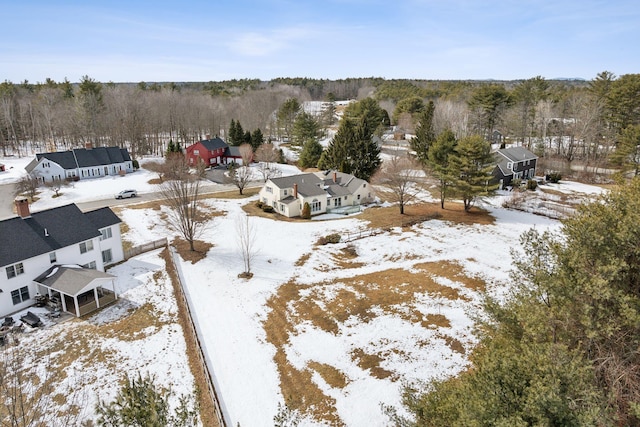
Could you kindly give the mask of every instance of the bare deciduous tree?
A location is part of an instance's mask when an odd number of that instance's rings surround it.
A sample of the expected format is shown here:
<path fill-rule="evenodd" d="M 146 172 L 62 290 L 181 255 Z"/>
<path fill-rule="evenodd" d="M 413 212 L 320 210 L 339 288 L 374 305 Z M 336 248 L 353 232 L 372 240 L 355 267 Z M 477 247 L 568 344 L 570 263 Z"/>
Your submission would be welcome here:
<path fill-rule="evenodd" d="M 245 188 L 250 181 L 252 176 L 251 169 L 247 166 L 243 165 L 239 165 L 234 163 L 230 165 L 228 172 L 227 182 L 232 184 L 236 186 L 239 190 L 239 194 L 242 195 Z"/>
<path fill-rule="evenodd" d="M 395 156 L 388 160 L 384 161 L 382 167 L 373 178 L 372 182 L 387 189 L 390 195 L 390 200 L 399 204 L 400 214 L 404 214 L 404 208 L 406 204 L 414 200 L 421 189 L 417 186 L 417 182 L 423 174 L 422 170 L 419 164 L 409 156 Z"/>
<path fill-rule="evenodd" d="M 255 230 L 252 223 L 250 221 L 249 216 L 245 214 L 237 218 L 236 225 L 238 241 L 243 260 L 244 270 L 240 277 L 248 278 L 252 277 L 251 267 L 253 259 L 254 259 L 257 253 L 255 244 L 256 236 Z"/>
<path fill-rule="evenodd" d="M 20 427 L 53 425 L 60 426 L 73 426 L 80 425 L 80 421 L 83 414 L 81 409 L 85 406 L 85 396 L 72 387 L 65 396 L 67 409 L 62 411 L 59 404 L 55 401 L 55 391 L 54 387 L 56 379 L 48 369 L 36 370 L 28 361 L 32 355 L 15 341 L 16 336 L 12 333 L 5 336 L 5 347 L 0 353 L 0 426 Z M 69 410 L 74 408 L 79 410 Z"/>
<path fill-rule="evenodd" d="M 275 177 L 280 176 L 281 172 L 274 164 L 278 162 L 280 155 L 278 148 L 271 143 L 267 143 L 260 146 L 256 152 L 256 159 L 259 163 L 258 168 L 265 182 L 269 179 Z"/>
<path fill-rule="evenodd" d="M 51 181 L 46 181 L 45 186 L 49 188 L 55 193 L 53 197 L 58 197 L 61 195 L 60 192 L 61 189 L 66 186 L 69 185 L 69 182 L 65 180 L 61 179 L 54 179 Z"/>
<path fill-rule="evenodd" d="M 202 164 L 198 165 L 195 169 L 189 169 L 184 156 L 177 155 L 168 157 L 166 165 L 173 167 L 171 178 L 161 183 L 161 193 L 165 199 L 170 209 L 167 216 L 169 224 L 189 243 L 191 251 L 195 251 L 194 242 L 204 230 L 207 224 L 207 219 L 201 210 L 199 197 L 201 180 L 204 175 L 204 168 Z"/>
<path fill-rule="evenodd" d="M 253 149 L 251 145 L 249 144 L 243 144 L 239 146 L 239 150 L 243 165 L 249 166 L 253 161 L 254 155 Z"/>
<path fill-rule="evenodd" d="M 39 178 L 35 174 L 31 173 L 23 176 L 18 182 L 16 186 L 16 195 L 27 194 L 32 202 L 33 202 L 38 188 L 40 184 Z"/>

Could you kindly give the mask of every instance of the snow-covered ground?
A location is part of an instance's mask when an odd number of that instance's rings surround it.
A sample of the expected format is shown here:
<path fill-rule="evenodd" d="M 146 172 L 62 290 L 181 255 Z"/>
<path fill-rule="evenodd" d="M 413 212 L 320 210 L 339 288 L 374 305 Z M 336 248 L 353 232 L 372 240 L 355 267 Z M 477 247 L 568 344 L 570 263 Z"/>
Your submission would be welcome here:
<path fill-rule="evenodd" d="M 397 228 L 350 243 L 357 256 L 345 263 L 342 254 L 349 244 L 316 246 L 318 238 L 333 233 L 344 235 L 367 225 L 356 215 L 338 220 L 305 222 L 287 222 L 250 216 L 249 222 L 255 233 L 255 258 L 252 264 L 253 279 L 246 280 L 238 278 L 244 267 L 238 240 L 237 222 L 245 216 L 242 206 L 257 199 L 206 199 L 206 204 L 227 214 L 215 217 L 201 239 L 213 244 L 206 257 L 195 264 L 181 262 L 181 267 L 208 358 L 211 362 L 225 410 L 233 426 L 271 426 L 279 404 L 290 398 L 282 391 L 279 367 L 273 356 L 284 354 L 289 371 L 308 373 L 312 383 L 333 407 L 334 417 L 347 426 L 380 426 L 389 425 L 380 405 L 400 406 L 402 385 L 454 374 L 464 368 L 468 352 L 477 341 L 471 330 L 483 296 L 483 290 L 465 285 L 465 277 L 480 277 L 486 282 L 486 292 L 501 297 L 509 288 L 512 259 L 511 250 L 519 246 L 519 236 L 529 228 L 558 230 L 560 222 L 530 213 L 503 209 L 503 193 L 486 201 L 485 206 L 496 219 L 493 225 L 464 225 L 433 219 L 406 229 Z M 110 342 L 123 355 L 122 370 L 132 370 L 141 364 L 161 376 L 171 373 L 166 381 L 182 392 L 188 392 L 192 381 L 184 360 L 184 349 L 178 333 L 168 323 L 166 335 L 122 349 Z M 164 224 L 161 211 L 124 208 L 119 215 L 129 227 L 124 239 L 136 244 L 175 234 Z M 138 304 L 159 299 L 142 278 L 161 268 L 155 253 L 136 261 L 146 267 L 136 270 L 129 262 L 109 271 L 126 281 L 137 279 L 138 286 L 124 287 L 123 300 Z M 105 178 L 77 183 L 73 190 L 73 201 L 115 192 L 129 186 L 146 192 L 147 172 L 140 171 L 125 177 Z M 430 280 L 434 285 L 409 295 L 407 304 L 393 305 L 374 300 L 367 291 L 394 286 L 394 292 L 403 290 L 403 284 L 379 281 L 386 271 L 405 270 L 412 285 L 420 287 L 423 281 Z M 283 330 L 285 338 L 275 343 L 269 332 L 273 313 L 280 310 L 291 329 Z M 565 182 L 554 188 L 577 197 L 602 191 L 597 187 Z M 364 317 L 351 305 L 336 315 L 338 298 L 347 296 L 370 304 Z M 321 320 L 305 317 L 302 306 L 318 306 L 335 328 L 323 327 Z M 431 265 L 460 266 L 463 276 L 426 271 Z M 303 415 L 301 426 L 334 425 L 321 416 Z M 378 360 L 378 369 L 391 374 L 381 375 L 361 362 L 366 357 Z M 318 365 L 340 374 L 340 384 L 330 380 Z M 99 366 L 100 374 L 91 378 L 99 388 L 109 375 Z M 59 198 L 37 205 L 34 209 L 70 202 Z M 298 290 L 294 299 L 279 291 L 293 285 Z M 444 320 L 436 326 L 424 320 L 436 317 Z M 171 306 L 157 309 L 171 313 Z M 117 311 L 120 304 L 107 310 Z M 110 316 L 106 310 L 99 316 Z"/>

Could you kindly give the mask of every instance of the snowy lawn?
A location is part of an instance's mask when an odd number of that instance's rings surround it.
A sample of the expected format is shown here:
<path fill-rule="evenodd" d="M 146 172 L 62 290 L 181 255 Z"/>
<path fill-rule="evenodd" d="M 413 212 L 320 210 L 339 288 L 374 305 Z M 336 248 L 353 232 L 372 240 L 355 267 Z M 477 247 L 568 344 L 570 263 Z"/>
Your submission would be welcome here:
<path fill-rule="evenodd" d="M 94 408 L 99 399 L 106 401 L 113 400 L 125 375 L 151 374 L 157 386 L 173 389 L 175 396 L 169 403 L 176 408 L 179 395 L 192 395 L 194 388 L 194 378 L 189 368 L 183 331 L 177 320 L 177 310 L 171 283 L 165 271 L 165 264 L 157 250 L 133 258 L 106 271 L 116 276 L 116 290 L 119 300 L 89 318 L 78 319 L 68 315 L 57 321 L 47 318 L 45 308 L 33 307 L 29 310 L 39 315 L 45 326 L 37 328 L 24 327 L 24 333 L 15 335 L 18 345 L 6 348 L 3 353 L 4 362 L 19 357 L 25 370 L 23 379 L 39 386 L 51 385 L 51 392 L 39 401 L 48 411 L 47 417 L 67 413 L 72 425 L 79 425 L 83 421 L 94 419 Z M 48 419 L 49 426 L 57 424 L 64 418 Z M 20 312 L 12 315 L 19 324 Z M 29 406 L 38 403 L 30 399 Z"/>
<path fill-rule="evenodd" d="M 365 213 L 335 220 L 283 221 L 261 217 L 249 217 L 255 233 L 255 258 L 252 264 L 253 279 L 237 278 L 244 268 L 236 232 L 238 220 L 246 214 L 242 206 L 257 199 L 205 199 L 207 206 L 225 214 L 213 217 L 201 240 L 214 244 L 203 259 L 195 264 L 185 261 L 180 264 L 206 351 L 216 377 L 223 405 L 232 426 L 271 426 L 280 402 L 299 410 L 303 426 L 329 425 L 380 426 L 389 424 L 380 404 L 399 407 L 403 385 L 455 374 L 466 366 L 469 351 L 476 342 L 472 319 L 478 315 L 484 293 L 501 298 L 510 288 L 511 250 L 519 248 L 519 236 L 531 227 L 557 230 L 560 222 L 529 213 L 504 209 L 501 204 L 508 194 L 502 193 L 482 205 L 496 220 L 483 224 L 435 219 L 419 222 L 410 227 L 383 227 L 383 233 L 346 243 L 317 246 L 318 238 L 334 233 L 344 235 L 368 227 Z M 185 360 L 182 334 L 178 331 L 170 301 L 150 278 L 166 281 L 162 263 L 156 254 L 136 258 L 144 266 L 137 270 L 128 262 L 109 271 L 131 285 L 122 285 L 123 300 L 90 322 L 71 321 L 27 335 L 28 347 L 40 348 L 35 343 L 49 340 L 48 329 L 64 340 L 76 334 L 87 349 L 95 348 L 100 357 L 92 358 L 80 351 L 69 372 L 83 372 L 79 380 L 91 395 L 97 389 L 111 397 L 116 389 L 104 387 L 127 373 L 146 368 L 180 392 L 189 392 L 193 381 Z M 165 225 L 163 209 L 138 209 L 129 205 L 118 212 L 128 228 L 124 238 L 133 245 L 176 234 Z M 118 192 L 109 178 L 76 183 L 72 201 Z M 144 328 L 114 328 L 109 324 L 126 322 L 128 306 L 149 308 L 153 314 L 151 326 Z M 573 198 L 591 197 L 602 189 L 564 181 L 553 188 Z M 112 179 L 145 192 L 144 182 L 154 176 L 143 171 Z M 75 332 L 92 328 L 113 328 L 109 339 L 100 340 L 87 332 Z M 527 194 L 533 204 L 542 192 Z M 70 202 L 57 198 L 48 203 L 59 205 Z M 139 173 L 143 177 L 138 185 L 131 180 Z M 38 201 L 35 210 L 50 206 Z M 423 200 L 433 201 L 429 194 L 422 193 Z M 298 173 L 287 169 L 282 174 Z"/>
<path fill-rule="evenodd" d="M 433 219 L 407 228 L 396 227 L 375 236 L 348 243 L 320 246 L 315 245 L 319 238 L 333 233 L 343 234 L 366 227 L 366 222 L 356 217 L 327 221 L 289 222 L 251 216 L 250 223 L 256 233 L 252 280 L 239 279 L 243 264 L 237 240 L 237 220 L 245 215 L 241 205 L 254 202 L 256 198 L 228 200 L 206 199 L 212 207 L 227 214 L 213 218 L 212 226 L 200 239 L 214 244 L 204 259 L 194 264 L 184 261 L 181 266 L 209 358 L 212 363 L 224 407 L 233 425 L 270 426 L 281 402 L 300 410 L 303 425 L 386 426 L 388 421 L 380 405 L 400 406 L 402 385 L 455 374 L 465 367 L 469 350 L 475 345 L 472 317 L 477 315 L 485 291 L 499 297 L 508 289 L 512 261 L 510 251 L 518 246 L 520 234 L 534 225 L 541 230 L 558 228 L 559 223 L 540 216 L 490 207 L 495 223 L 488 225 L 468 225 Z M 124 209 L 120 215 L 131 229 L 126 238 L 147 240 L 167 233 L 159 211 Z"/>

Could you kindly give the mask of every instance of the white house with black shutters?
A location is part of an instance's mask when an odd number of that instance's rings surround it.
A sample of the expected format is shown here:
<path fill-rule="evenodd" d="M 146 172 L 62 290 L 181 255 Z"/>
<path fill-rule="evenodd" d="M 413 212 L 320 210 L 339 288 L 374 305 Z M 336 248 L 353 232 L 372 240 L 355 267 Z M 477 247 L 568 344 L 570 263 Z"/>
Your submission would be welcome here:
<path fill-rule="evenodd" d="M 0 318 L 32 306 L 36 301 L 36 295 L 44 296 L 48 300 L 56 302 L 61 310 L 80 316 L 116 300 L 114 277 L 104 272 L 106 266 L 124 260 L 120 228 L 121 220 L 107 207 L 84 213 L 74 204 L 67 205 L 38 212 L 31 213 L 27 199 L 20 197 L 15 200 L 18 216 L 0 222 L 0 234 L 2 241 L 0 248 Z"/>
<path fill-rule="evenodd" d="M 133 162 L 126 148 L 112 147 L 100 147 L 92 148 L 89 144 L 86 148 L 81 148 L 60 152 L 40 153 L 36 154 L 36 158 L 25 167 L 27 172 L 37 177 L 43 182 L 51 182 L 56 180 L 75 179 L 88 179 L 133 172 Z"/>

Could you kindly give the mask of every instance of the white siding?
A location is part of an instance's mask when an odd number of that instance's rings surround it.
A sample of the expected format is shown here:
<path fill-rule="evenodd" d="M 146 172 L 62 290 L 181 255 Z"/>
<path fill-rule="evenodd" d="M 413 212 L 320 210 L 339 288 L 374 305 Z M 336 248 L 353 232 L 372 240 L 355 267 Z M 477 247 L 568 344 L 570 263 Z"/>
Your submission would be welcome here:
<path fill-rule="evenodd" d="M 59 165 L 43 157 L 40 162 L 36 165 L 32 172 L 35 176 L 46 182 L 51 182 L 55 179 L 59 178 L 64 180 L 67 176 L 65 170 Z"/>

